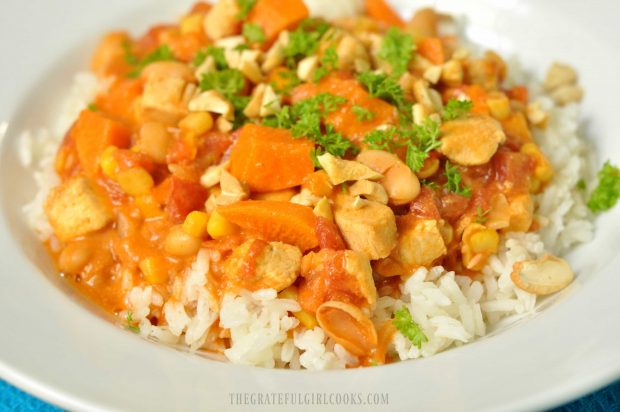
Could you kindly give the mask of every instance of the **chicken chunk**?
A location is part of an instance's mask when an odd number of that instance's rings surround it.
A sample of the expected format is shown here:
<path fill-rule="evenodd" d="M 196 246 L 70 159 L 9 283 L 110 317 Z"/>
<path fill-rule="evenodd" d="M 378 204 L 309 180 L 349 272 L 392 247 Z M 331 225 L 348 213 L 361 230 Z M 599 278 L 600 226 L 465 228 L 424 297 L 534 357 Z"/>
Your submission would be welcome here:
<path fill-rule="evenodd" d="M 168 77 L 150 76 L 146 82 L 142 98 L 142 108 L 145 115 L 150 119 L 156 121 L 160 121 L 167 124 L 175 124 L 188 112 L 182 103 L 186 82 L 184 79 L 176 77 Z"/>
<path fill-rule="evenodd" d="M 346 195 L 340 195 L 336 198 L 334 214 L 335 220 L 348 246 L 353 250 L 362 253 L 372 260 L 383 258 L 389 255 L 396 244 L 397 233 L 394 213 L 388 206 L 372 201 L 366 201 L 363 207 L 356 208 L 354 204 L 356 198 Z"/>
<path fill-rule="evenodd" d="M 252 291 L 268 288 L 280 291 L 291 285 L 296 279 L 300 272 L 302 253 L 297 247 L 280 242 L 268 242 L 256 239 L 247 241 L 235 249 L 227 261 L 225 267 L 225 275 L 227 283 L 227 289 L 237 291 L 241 289 L 246 289 Z"/>
<path fill-rule="evenodd" d="M 459 119 L 446 122 L 442 125 L 441 129 L 443 137 L 440 151 L 453 162 L 465 166 L 472 166 L 481 165 L 487 163 L 495 153 L 499 145 L 505 141 L 506 137 L 500 124 L 495 120 L 489 116 L 472 116 L 468 118 Z"/>
<path fill-rule="evenodd" d="M 372 274 L 372 270 L 368 259 L 365 255 L 351 250 L 340 250 L 324 249 L 318 252 L 312 252 L 303 257 L 301 267 L 301 275 L 304 279 L 300 285 L 298 296 L 301 307 L 310 312 L 314 312 L 322 303 L 333 300 L 363 306 L 371 307 L 376 303 L 377 293 Z"/>
<path fill-rule="evenodd" d="M 439 222 L 434 219 L 422 219 L 411 216 L 405 216 L 398 220 L 399 235 L 397 246 L 392 252 L 391 257 L 400 263 L 406 268 L 413 268 L 421 266 L 429 266 L 437 259 L 447 253 L 447 250 L 439 228 Z"/>
<path fill-rule="evenodd" d="M 50 223 L 59 239 L 65 241 L 103 228 L 112 220 L 113 216 L 111 212 L 96 192 L 88 178 L 80 176 L 66 181 L 60 186 L 52 190 L 45 204 L 45 211 Z"/>

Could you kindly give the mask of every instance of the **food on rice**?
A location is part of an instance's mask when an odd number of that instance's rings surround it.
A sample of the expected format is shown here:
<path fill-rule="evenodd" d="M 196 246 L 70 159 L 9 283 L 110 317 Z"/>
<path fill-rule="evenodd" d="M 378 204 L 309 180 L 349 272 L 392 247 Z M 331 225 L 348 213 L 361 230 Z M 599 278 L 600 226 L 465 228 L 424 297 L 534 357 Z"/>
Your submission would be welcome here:
<path fill-rule="evenodd" d="M 536 309 L 537 296 L 558 292 L 572 282 L 573 272 L 561 254 L 593 236 L 592 214 L 612 207 L 620 194 L 620 174 L 610 163 L 600 172 L 600 184 L 588 199 L 583 184 L 592 181 L 587 146 L 577 133 L 578 102 L 583 94 L 572 67 L 554 63 L 544 83 L 531 82 L 493 52 L 479 54 L 462 39 L 441 30 L 453 20 L 430 9 L 420 9 L 408 23 L 380 0 L 342 2 L 308 1 L 312 15 L 302 0 L 241 2 L 221 0 L 215 4 L 197 3 L 176 25 L 156 26 L 137 39 L 122 32 L 106 35 L 94 53 L 91 74 L 80 74 L 58 131 L 23 135 L 21 155 L 24 164 L 39 160 L 38 195 L 25 210 L 30 223 L 47 244 L 60 272 L 80 291 L 118 318 L 119 324 L 150 339 L 216 355 L 235 363 L 267 367 L 320 369 L 368 366 L 427 356 L 478 339 L 511 317 L 526 315 Z"/>

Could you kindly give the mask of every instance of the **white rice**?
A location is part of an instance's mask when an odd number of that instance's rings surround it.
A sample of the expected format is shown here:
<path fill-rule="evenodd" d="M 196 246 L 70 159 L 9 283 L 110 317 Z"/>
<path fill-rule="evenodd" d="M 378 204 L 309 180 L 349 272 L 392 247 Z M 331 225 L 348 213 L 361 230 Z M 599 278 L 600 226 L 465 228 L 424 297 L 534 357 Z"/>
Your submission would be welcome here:
<path fill-rule="evenodd" d="M 535 197 L 536 213 L 541 226 L 539 233 L 515 233 L 504 235 L 497 255 L 491 257 L 478 282 L 439 267 L 418 269 L 401 287 L 401 298 L 381 297 L 376 305 L 372 321 L 379 324 L 391 318 L 395 310 L 405 305 L 428 339 L 419 349 L 400 333 L 396 333 L 389 350 L 401 360 L 430 356 L 446 349 L 471 342 L 536 309 L 536 297 L 515 287 L 510 278 L 513 264 L 520 260 L 540 257 L 546 250 L 561 255 L 580 243 L 589 241 L 593 235 L 592 217 L 585 204 L 585 195 L 575 187 L 580 179 L 592 181 L 591 156 L 587 142 L 579 136 L 578 122 L 579 108 L 576 104 L 557 108 L 550 99 L 542 94 L 539 83 L 527 83 L 533 97 L 552 116 L 546 130 L 535 130 L 535 138 L 554 167 L 555 177 L 545 192 Z M 209 254 L 204 250 L 198 254 L 194 263 L 173 285 L 174 295 L 166 301 L 149 286 L 144 288 L 127 286 L 128 309 L 144 337 L 168 344 L 183 344 L 191 350 L 207 349 L 217 350 L 216 324 L 230 334 L 230 348 L 220 348 L 228 360 L 234 363 L 267 367 L 281 367 L 315 369 L 331 369 L 358 365 L 358 359 L 327 337 L 320 327 L 309 330 L 298 328 L 299 321 L 290 314 L 300 309 L 297 301 L 278 299 L 275 290 L 263 290 L 252 293 L 242 292 L 240 296 L 226 296 L 220 306 L 207 288 L 207 275 L 210 269 Z M 24 165 L 36 167 L 34 176 L 38 189 L 36 197 L 24 209 L 27 221 L 42 240 L 49 239 L 52 231 L 43 212 L 43 205 L 50 189 L 59 182 L 53 167 L 55 153 L 64 135 L 78 114 L 108 84 L 89 74 L 81 73 L 76 76 L 70 96 L 63 105 L 65 114 L 50 131 L 43 129 L 33 132 L 26 132 L 20 137 L 19 156 Z M 528 78 L 514 66 L 509 71 L 513 79 L 523 84 Z M 148 316 L 165 316 L 167 326 L 152 325 Z M 128 313 L 122 313 L 118 316 L 124 321 Z M 351 11 L 336 10 L 345 15 Z"/>

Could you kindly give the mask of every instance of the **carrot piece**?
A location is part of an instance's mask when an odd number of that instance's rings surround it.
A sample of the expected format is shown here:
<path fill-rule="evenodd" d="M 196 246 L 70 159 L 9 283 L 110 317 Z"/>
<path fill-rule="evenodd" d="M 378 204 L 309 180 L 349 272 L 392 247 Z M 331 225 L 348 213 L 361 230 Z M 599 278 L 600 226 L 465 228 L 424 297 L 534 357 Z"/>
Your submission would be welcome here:
<path fill-rule="evenodd" d="M 326 122 L 334 126 L 335 130 L 352 141 L 361 140 L 368 133 L 385 124 L 393 124 L 397 122 L 398 113 L 395 107 L 383 100 L 372 97 L 357 80 L 344 73 L 334 73 L 322 79 L 318 85 L 306 83 L 294 89 L 292 93 L 292 99 L 293 103 L 312 97 L 320 93 L 328 93 L 345 98 L 347 102 L 338 109 L 328 114 Z M 373 114 L 372 118 L 360 120 L 353 109 L 356 105 Z"/>
<path fill-rule="evenodd" d="M 260 125 L 248 124 L 242 128 L 240 135 L 231 152 L 231 173 L 241 181 L 246 183 L 252 192 L 270 192 L 289 188 L 300 185 L 305 177 L 314 171 L 314 167 L 310 154 L 314 146 L 313 142 L 300 138 L 296 140 L 288 130 L 272 128 Z"/>
<path fill-rule="evenodd" d="M 366 0 L 365 4 L 366 14 L 372 18 L 378 21 L 383 23 L 388 26 L 393 26 L 404 27 L 405 24 L 401 17 L 383 0 Z"/>
<path fill-rule="evenodd" d="M 424 37 L 417 45 L 417 52 L 422 56 L 429 60 L 432 63 L 436 65 L 443 64 L 445 61 L 445 55 L 442 40 L 436 37 Z"/>
<path fill-rule="evenodd" d="M 292 28 L 309 16 L 309 12 L 306 6 L 302 0 L 259 0 L 252 9 L 248 17 L 248 22 L 261 26 L 266 36 L 267 43 L 272 42 L 278 36 L 281 31 Z"/>
<path fill-rule="evenodd" d="M 333 190 L 333 186 L 331 183 L 327 174 L 324 170 L 320 170 L 306 176 L 303 180 L 302 184 L 302 188 L 307 189 L 314 195 L 321 197 L 326 196 L 330 196 Z"/>
<path fill-rule="evenodd" d="M 86 174 L 91 177 L 99 171 L 99 162 L 102 152 L 109 146 L 115 146 L 121 148 L 125 148 L 129 147 L 131 134 L 126 128 L 119 123 L 103 116 L 90 110 L 83 110 L 80 114 L 70 133 L 73 140 L 75 142 L 79 161 Z"/>
<path fill-rule="evenodd" d="M 123 74 L 127 71 L 129 66 L 125 60 L 125 56 L 124 43 L 130 41 L 126 32 L 112 32 L 103 37 L 96 49 L 91 60 L 91 67 L 92 71 L 104 77 Z"/>
<path fill-rule="evenodd" d="M 109 88 L 107 92 L 98 96 L 94 102 L 98 110 L 110 117 L 128 124 L 133 124 L 135 120 L 136 107 L 135 104 L 142 93 L 143 87 L 139 80 L 135 80 L 127 79 L 123 77 L 118 78 Z"/>
<path fill-rule="evenodd" d="M 217 209 L 218 213 L 228 220 L 244 229 L 255 233 L 270 241 L 280 241 L 298 246 L 303 252 L 319 245 L 316 233 L 316 218 L 310 208 L 289 202 L 254 200 L 247 200 L 234 203 Z"/>
<path fill-rule="evenodd" d="M 529 97 L 529 92 L 526 86 L 515 86 L 507 91 L 507 95 L 508 95 L 510 99 L 519 101 L 525 104 L 527 104 Z"/>

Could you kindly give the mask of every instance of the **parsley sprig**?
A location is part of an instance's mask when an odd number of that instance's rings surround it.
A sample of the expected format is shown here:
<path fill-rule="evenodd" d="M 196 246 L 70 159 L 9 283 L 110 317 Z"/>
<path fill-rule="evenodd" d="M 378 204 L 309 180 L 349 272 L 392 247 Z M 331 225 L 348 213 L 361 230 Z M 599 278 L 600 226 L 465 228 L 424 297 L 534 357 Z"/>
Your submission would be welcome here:
<path fill-rule="evenodd" d="M 285 106 L 275 115 L 264 119 L 264 124 L 273 127 L 290 129 L 294 137 L 305 137 L 315 142 L 318 146 L 313 156 L 318 156 L 326 152 L 339 157 L 344 156 L 347 152 L 356 153 L 359 149 L 334 129 L 333 125 L 327 124 L 323 125 L 325 119 L 328 114 L 337 110 L 346 102 L 345 98 L 328 93 L 321 93 L 313 97 L 299 101 L 291 106 Z"/>
<path fill-rule="evenodd" d="M 196 54 L 193 61 L 193 66 L 198 67 L 203 64 L 207 57 L 211 56 L 214 60 L 217 70 L 227 69 L 228 65 L 225 57 L 225 53 L 223 48 L 213 46 L 209 46 L 209 47 L 199 50 Z"/>
<path fill-rule="evenodd" d="M 443 119 L 447 121 L 454 120 L 461 117 L 466 115 L 472 110 L 473 104 L 471 100 L 464 100 L 450 99 L 444 108 L 443 115 L 442 114 Z"/>
<path fill-rule="evenodd" d="M 366 71 L 359 74 L 357 79 L 361 84 L 365 86 L 371 96 L 379 98 L 395 105 L 398 110 L 401 123 L 408 124 L 412 122 L 412 103 L 406 99 L 402 88 L 396 80 L 386 74 Z"/>
<path fill-rule="evenodd" d="M 320 81 L 324 77 L 332 71 L 336 70 L 338 62 L 338 55 L 334 46 L 330 46 L 332 47 L 327 48 L 322 56 L 319 61 L 320 65 L 315 71 L 313 75 L 313 81 L 316 83 Z"/>
<path fill-rule="evenodd" d="M 354 105 L 352 108 L 352 112 L 356 117 L 358 121 L 369 121 L 373 120 L 376 116 L 374 112 L 359 105 Z"/>
<path fill-rule="evenodd" d="M 592 193 L 587 203 L 588 208 L 595 213 L 599 213 L 611 209 L 617 202 L 620 197 L 620 170 L 615 166 L 610 163 L 610 161 L 606 161 L 598 173 L 599 183 Z"/>
<path fill-rule="evenodd" d="M 462 176 L 457 167 L 453 165 L 448 161 L 446 161 L 445 166 L 445 175 L 447 179 L 446 187 L 449 191 L 462 196 L 466 197 L 470 197 L 472 193 L 471 188 L 465 186 L 462 182 Z"/>
<path fill-rule="evenodd" d="M 283 52 L 285 56 L 287 64 L 290 68 L 295 68 L 298 60 L 313 54 L 318 50 L 320 40 L 330 27 L 328 24 L 322 21 L 311 19 L 307 19 L 302 22 L 297 29 L 290 33 L 288 43 Z"/>
<path fill-rule="evenodd" d="M 125 54 L 124 58 L 127 63 L 132 66 L 132 70 L 127 75 L 128 78 L 138 78 L 144 68 L 153 63 L 160 61 L 171 61 L 175 60 L 174 52 L 166 45 L 162 45 L 150 53 L 140 60 L 132 51 L 129 42 L 125 42 L 123 46 Z"/>
<path fill-rule="evenodd" d="M 488 221 L 489 217 L 490 209 L 484 210 L 479 206 L 477 208 L 477 214 L 475 222 L 484 225 Z"/>
<path fill-rule="evenodd" d="M 398 78 L 406 71 L 409 63 L 413 55 L 414 45 L 412 36 L 402 31 L 396 27 L 390 27 L 387 31 L 383 39 L 380 49 L 378 53 L 378 57 L 390 63 L 392 76 Z"/>
<path fill-rule="evenodd" d="M 240 10 L 236 16 L 237 20 L 244 20 L 248 16 L 252 9 L 255 5 L 257 1 L 258 0 L 237 0 L 237 4 Z"/>
<path fill-rule="evenodd" d="M 424 343 L 428 342 L 428 338 L 424 333 L 422 329 L 413 319 L 409 310 L 406 306 L 403 306 L 394 312 L 394 318 L 392 319 L 392 323 L 400 333 L 408 339 L 415 346 L 420 350 Z"/>
<path fill-rule="evenodd" d="M 135 333 L 140 333 L 140 329 L 139 327 L 135 325 L 135 321 L 133 318 L 133 313 L 129 310 L 126 315 L 126 324 L 125 329 L 129 330 Z"/>
<path fill-rule="evenodd" d="M 251 23 L 244 23 L 242 30 L 243 36 L 251 43 L 264 43 L 266 39 L 265 33 L 263 29 L 260 25 Z"/>

